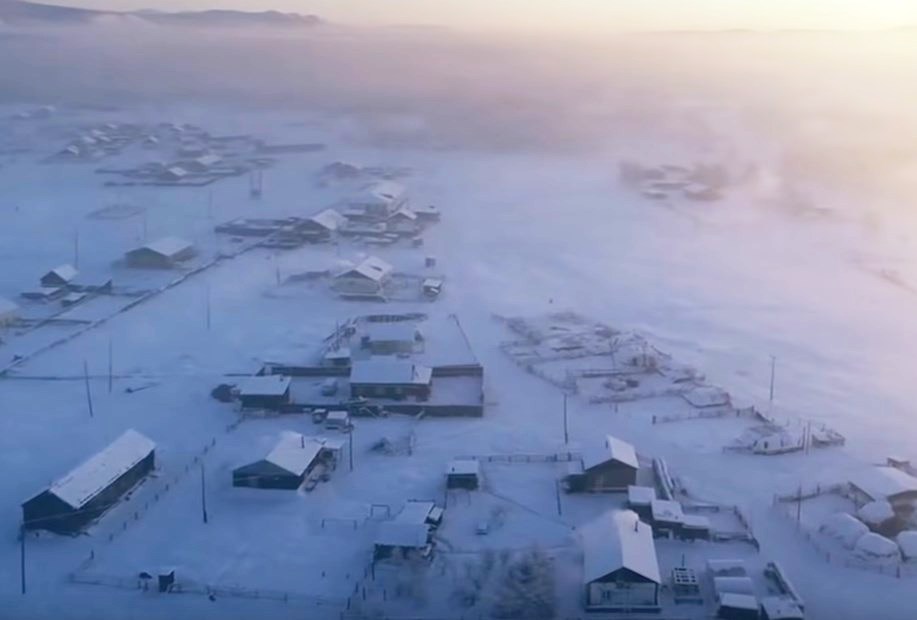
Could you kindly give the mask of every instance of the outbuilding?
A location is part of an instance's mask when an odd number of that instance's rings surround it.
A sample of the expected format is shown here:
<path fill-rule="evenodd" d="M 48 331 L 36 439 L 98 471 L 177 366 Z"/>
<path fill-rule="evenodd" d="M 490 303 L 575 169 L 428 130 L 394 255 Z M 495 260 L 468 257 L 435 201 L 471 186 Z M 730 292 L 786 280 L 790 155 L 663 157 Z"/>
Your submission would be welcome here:
<path fill-rule="evenodd" d="M 663 535 L 676 534 L 681 530 L 685 516 L 681 504 L 672 500 L 655 499 L 651 503 L 651 512 L 652 518 L 651 522 L 655 533 Z"/>
<path fill-rule="evenodd" d="M 369 218 L 384 220 L 407 204 L 407 193 L 405 187 L 398 183 L 390 181 L 381 181 L 365 187 L 359 194 L 351 198 L 348 202 L 348 211 Z"/>
<path fill-rule="evenodd" d="M 333 277 L 333 288 L 343 295 L 355 295 L 378 296 L 383 294 L 385 285 L 390 281 L 394 270 L 390 264 L 376 257 L 368 257 L 355 266 L 344 270 Z"/>
<path fill-rule="evenodd" d="M 243 409 L 279 409 L 291 402 L 291 378 L 280 375 L 260 375 L 246 378 L 237 385 L 239 399 Z"/>
<path fill-rule="evenodd" d="M 373 397 L 402 399 L 408 397 L 413 397 L 419 400 L 426 400 L 430 396 L 432 385 L 432 369 L 407 360 L 393 359 L 370 359 L 354 362 L 351 368 L 350 383 L 352 397 Z"/>
<path fill-rule="evenodd" d="M 428 557 L 432 551 L 429 528 L 425 524 L 402 522 L 393 520 L 380 523 L 374 543 L 374 561 L 392 558 Z"/>
<path fill-rule="evenodd" d="M 630 510 L 609 512 L 582 527 L 578 531 L 582 544 L 584 559 L 585 608 L 589 611 L 656 611 L 658 607 L 658 596 L 661 580 L 652 528 L 640 520 L 636 513 Z"/>
<path fill-rule="evenodd" d="M 29 530 L 42 529 L 60 533 L 75 534 L 118 502 L 121 496 L 139 483 L 155 467 L 155 443 L 135 430 L 128 430 L 107 447 L 52 484 L 49 488 L 22 504 L 24 527 Z"/>
<path fill-rule="evenodd" d="M 447 467 L 446 476 L 446 483 L 447 489 L 461 489 L 474 490 L 479 488 L 481 475 L 480 464 L 476 459 L 457 459 L 450 462 Z"/>
<path fill-rule="evenodd" d="M 334 233 L 344 226 L 346 222 L 346 218 L 336 210 L 330 208 L 322 211 L 304 220 L 297 224 L 297 232 L 311 241 L 316 241 L 327 240 Z"/>
<path fill-rule="evenodd" d="M 127 252 L 125 256 L 128 266 L 137 268 L 170 269 L 195 256 L 196 252 L 192 243 L 177 237 L 165 237 Z"/>
<path fill-rule="evenodd" d="M 233 486 L 266 489 L 294 490 L 299 488 L 314 469 L 321 464 L 330 462 L 332 455 L 331 451 L 326 450 L 323 443 L 313 438 L 307 438 L 298 433 L 288 431 L 283 433 L 277 444 L 265 458 L 250 464 L 238 468 L 233 471 Z"/>
<path fill-rule="evenodd" d="M 404 207 L 391 214 L 386 222 L 387 230 L 394 233 L 404 235 L 414 235 L 420 228 L 417 214 L 405 207 Z"/>
<path fill-rule="evenodd" d="M 69 264 L 64 264 L 56 267 L 45 274 L 40 279 L 40 283 L 42 287 L 53 288 L 58 288 L 66 286 L 78 275 L 77 269 Z"/>
<path fill-rule="evenodd" d="M 603 445 L 594 447 L 584 451 L 581 461 L 571 463 L 571 473 L 566 480 L 568 490 L 575 492 L 605 492 L 626 491 L 628 487 L 636 485 L 637 473 L 640 465 L 634 448 L 631 444 L 608 434 Z"/>
<path fill-rule="evenodd" d="M 627 489 L 628 496 L 627 505 L 630 509 L 637 513 L 643 520 L 649 522 L 652 517 L 651 507 L 653 501 L 657 498 L 655 489 L 651 487 L 630 485 Z"/>

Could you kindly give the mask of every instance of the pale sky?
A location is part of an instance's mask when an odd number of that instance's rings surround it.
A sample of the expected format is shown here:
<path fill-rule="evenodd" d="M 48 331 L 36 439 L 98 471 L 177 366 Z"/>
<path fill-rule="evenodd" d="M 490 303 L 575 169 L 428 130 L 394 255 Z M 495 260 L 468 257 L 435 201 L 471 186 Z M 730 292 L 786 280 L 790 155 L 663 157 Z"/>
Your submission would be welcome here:
<path fill-rule="evenodd" d="M 166 10 L 196 10 L 208 8 L 230 8 L 244 10 L 274 9 L 291 12 L 314 13 L 334 21 L 362 24 L 437 24 L 468 28 L 504 28 L 566 31 L 753 28 L 758 29 L 793 28 L 841 29 L 874 29 L 917 24 L 917 0 L 45 0 L 59 4 L 119 10 L 150 8 Z"/>

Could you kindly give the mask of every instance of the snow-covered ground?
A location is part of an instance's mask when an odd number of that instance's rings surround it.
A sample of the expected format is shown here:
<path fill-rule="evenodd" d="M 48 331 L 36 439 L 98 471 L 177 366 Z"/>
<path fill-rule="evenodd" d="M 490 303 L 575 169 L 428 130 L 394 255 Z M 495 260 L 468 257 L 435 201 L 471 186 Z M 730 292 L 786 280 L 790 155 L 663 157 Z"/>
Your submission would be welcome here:
<path fill-rule="evenodd" d="M 118 298 L 97 299 L 66 314 L 83 321 L 111 319 L 20 364 L 0 382 L 0 463 L 9 474 L 0 479 L 0 602 L 15 617 L 122 617 L 129 606 L 134 617 L 339 616 L 338 602 L 363 588 L 374 528 L 369 505 L 443 496 L 442 468 L 454 456 L 577 450 L 609 432 L 634 443 L 641 455 L 662 457 L 694 497 L 744 508 L 761 545 L 760 559 L 779 559 L 806 600 L 811 618 L 911 618 L 917 601 L 914 581 L 827 563 L 772 506 L 772 496 L 805 485 L 842 481 L 847 473 L 892 454 L 910 457 L 916 434 L 912 351 L 917 347 L 914 293 L 877 274 L 874 263 L 917 274 L 906 246 L 859 226 L 843 212 L 828 219 L 804 219 L 775 210 L 752 189 L 732 191 L 723 202 L 658 204 L 618 185 L 618 158 L 653 151 L 626 138 L 601 159 L 560 156 L 374 149 L 341 139 L 335 119 L 305 119 L 296 114 L 179 109 L 68 114 L 54 123 L 140 119 L 198 122 L 219 134 L 246 130 L 279 141 L 326 141 L 328 151 L 284 157 L 264 175 L 264 197 L 250 200 L 247 176 L 196 189 L 104 187 L 92 164 L 39 163 L 59 142 L 36 135 L 27 154 L 4 155 L 0 169 L 0 297 L 14 298 L 51 267 L 73 261 L 78 233 L 80 270 L 114 274 L 116 286 L 147 290 L 169 279 L 111 265 L 146 236 L 180 235 L 197 243 L 204 263 L 228 244 L 211 233 L 214 224 L 240 216 L 310 215 L 346 195 L 351 186 L 316 186 L 314 173 L 334 159 L 413 168 L 408 184 L 416 202 L 438 204 L 444 220 L 425 233 L 424 248 L 313 245 L 287 252 L 256 249 L 202 272 L 119 315 Z M 423 311 L 439 321 L 457 315 L 486 374 L 483 419 L 356 421 L 354 472 L 344 465 L 309 495 L 231 488 L 230 469 L 258 458 L 281 430 L 317 433 L 308 417 L 246 420 L 208 394 L 229 373 L 252 373 L 265 361 L 313 359 L 323 339 L 347 317 L 377 311 Z M 766 406 L 771 354 L 777 357 L 776 403 L 801 418 L 828 423 L 848 437 L 844 447 L 767 458 L 721 451 L 748 426 L 738 418 L 652 424 L 654 414 L 676 413 L 688 405 L 675 397 L 596 406 L 576 397 L 569 401 L 570 445 L 564 446 L 561 390 L 518 367 L 499 346 L 514 335 L 495 316 L 527 316 L 568 309 L 620 329 L 636 330 L 676 359 L 697 368 L 736 398 Z M 522 548 L 534 541 L 558 554 L 558 566 L 576 570 L 574 528 L 620 502 L 615 497 L 562 498 L 564 513 L 557 515 L 555 491 L 560 465 L 512 464 L 485 469 L 490 491 L 448 511 L 442 535 L 454 552 Z M 30 537 L 27 544 L 28 594 L 19 594 L 18 504 L 127 429 L 135 428 L 158 442 L 158 473 L 81 538 Z M 375 304 L 338 300 L 325 287 L 283 282 L 285 275 L 316 269 L 362 252 L 376 254 L 406 273 L 424 273 L 424 256 L 434 255 L 447 287 L 437 302 Z M 65 581 L 91 553 L 86 573 L 132 579 L 140 572 L 171 565 L 193 582 L 303 595 L 286 601 L 188 595 L 169 597 Z M 0 363 L 32 353 L 86 325 L 72 324 L 0 332 Z M 412 456 L 384 456 L 368 452 L 373 441 L 412 434 L 416 437 Z M 114 202 L 142 206 L 146 215 L 117 221 L 88 215 Z M 561 610 L 579 615 L 578 575 L 560 578 Z M 202 523 L 196 457 L 205 462 L 210 520 Z M 428 597 L 419 615 L 456 615 L 448 598 Z M 475 537 L 473 524 L 497 513 L 502 525 L 487 537 Z M 89 416 L 82 375 L 84 361 L 90 370 L 94 412 Z M 115 375 L 108 392 L 109 346 Z M 381 605 L 378 589 L 370 589 L 369 602 Z M 26 317 L 46 310 L 22 305 Z M 735 551 L 710 545 L 721 558 Z M 309 595 L 332 600 L 320 607 Z"/>

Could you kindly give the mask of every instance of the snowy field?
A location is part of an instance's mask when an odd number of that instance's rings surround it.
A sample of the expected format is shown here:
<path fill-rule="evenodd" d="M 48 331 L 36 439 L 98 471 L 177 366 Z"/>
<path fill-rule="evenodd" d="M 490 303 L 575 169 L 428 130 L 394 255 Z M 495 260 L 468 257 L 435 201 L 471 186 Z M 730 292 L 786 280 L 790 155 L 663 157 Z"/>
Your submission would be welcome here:
<path fill-rule="evenodd" d="M 746 554 L 757 567 L 774 558 L 788 570 L 814 619 L 874 617 L 880 600 L 883 618 L 909 620 L 917 603 L 917 582 L 825 562 L 818 550 L 802 542 L 794 522 L 772 506 L 774 495 L 812 484 L 845 481 L 847 474 L 892 454 L 911 457 L 916 433 L 912 352 L 917 345 L 914 294 L 862 267 L 862 255 L 912 270 L 914 256 L 890 254 L 880 234 L 863 230 L 851 218 L 803 219 L 770 210 L 752 187 L 717 203 L 660 205 L 617 185 L 616 162 L 642 150 L 638 141 L 623 143 L 598 163 L 567 156 L 371 149 L 343 136 L 336 119 L 176 108 L 62 113 L 52 124 L 134 120 L 196 122 L 219 134 L 244 129 L 278 142 L 324 142 L 327 151 L 286 156 L 264 174 L 264 196 L 250 200 L 247 176 L 231 178 L 204 188 L 105 187 L 94 163 L 41 163 L 61 145 L 54 133 L 37 131 L 26 140 L 31 150 L 0 159 L 0 296 L 14 299 L 54 265 L 74 261 L 77 235 L 80 270 L 111 275 L 126 292 L 152 290 L 183 274 L 137 272 L 117 263 L 124 252 L 156 236 L 181 235 L 199 246 L 198 265 L 235 248 L 212 227 L 235 217 L 309 215 L 347 196 L 352 185 L 316 185 L 315 172 L 333 160 L 412 168 L 406 183 L 417 203 L 439 205 L 444 219 L 424 233 L 424 246 L 368 247 L 349 242 L 283 251 L 255 249 L 219 263 L 120 314 L 133 297 L 96 298 L 65 313 L 74 322 L 0 331 L 0 366 L 25 356 L 0 382 L 0 462 L 9 473 L 0 483 L 0 604 L 14 617 L 121 617 L 126 606 L 136 618 L 250 617 L 338 617 L 348 596 L 362 599 L 377 521 L 372 503 L 396 509 L 410 498 L 444 500 L 444 464 L 458 455 L 541 454 L 581 450 L 610 432 L 633 443 L 642 457 L 662 457 L 692 498 L 743 508 L 762 549 L 758 555 L 750 545 L 660 543 L 662 570 L 681 561 Z M 354 436 L 354 472 L 345 461 L 310 494 L 232 488 L 230 470 L 259 458 L 282 430 L 324 434 L 307 416 L 240 420 L 235 407 L 212 400 L 209 390 L 232 374 L 255 372 L 265 361 L 313 361 L 336 324 L 358 314 L 426 312 L 434 323 L 457 315 L 485 372 L 485 416 L 480 419 L 358 419 Z M 847 436 L 847 446 L 772 457 L 722 451 L 751 424 L 741 417 L 653 424 L 653 416 L 683 413 L 690 405 L 673 396 L 608 405 L 569 399 L 569 444 L 564 444 L 561 389 L 517 366 L 499 346 L 514 336 L 495 316 L 529 316 L 568 309 L 619 329 L 633 330 L 743 401 L 766 407 L 771 354 L 777 356 L 776 403 L 802 419 L 827 423 Z M 449 494 L 439 556 L 427 572 L 428 594 L 418 614 L 452 618 L 459 558 L 538 544 L 557 557 L 559 611 L 576 618 L 581 594 L 575 528 L 622 502 L 619 495 L 575 497 L 556 495 L 563 464 L 485 464 L 485 492 Z M 41 536 L 27 540 L 28 594 L 19 594 L 19 504 L 126 430 L 133 427 L 157 442 L 158 473 L 80 538 Z M 338 299 L 321 283 L 287 282 L 286 277 L 363 254 L 376 254 L 406 273 L 424 274 L 424 256 L 434 255 L 447 287 L 437 302 L 360 303 Z M 82 572 L 133 581 L 138 573 L 172 565 L 189 582 L 296 595 L 285 601 L 190 594 L 167 597 L 126 589 L 67 583 L 66 576 L 82 566 Z M 414 597 L 387 599 L 401 576 L 379 574 L 361 604 L 407 614 Z M 391 456 L 370 452 L 372 443 L 414 435 L 412 455 Z M 102 220 L 90 214 L 114 202 L 137 205 L 144 215 Z M 204 462 L 209 520 L 201 522 L 200 463 Z M 22 302 L 24 317 L 45 316 L 49 308 Z M 94 408 L 90 417 L 83 377 L 86 363 Z M 486 537 L 474 534 L 482 518 L 495 525 Z"/>

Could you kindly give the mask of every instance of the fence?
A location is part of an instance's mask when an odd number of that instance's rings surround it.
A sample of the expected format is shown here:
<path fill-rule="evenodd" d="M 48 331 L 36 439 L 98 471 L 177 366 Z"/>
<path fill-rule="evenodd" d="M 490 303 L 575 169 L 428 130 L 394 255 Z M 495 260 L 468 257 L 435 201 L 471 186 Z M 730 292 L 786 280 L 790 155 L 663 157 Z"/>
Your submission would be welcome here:
<path fill-rule="evenodd" d="M 567 462 L 577 461 L 582 458 L 580 454 L 571 452 L 564 453 L 544 454 L 506 454 L 484 455 L 457 456 L 455 460 L 476 460 L 481 462 L 498 463 L 544 463 Z"/>

